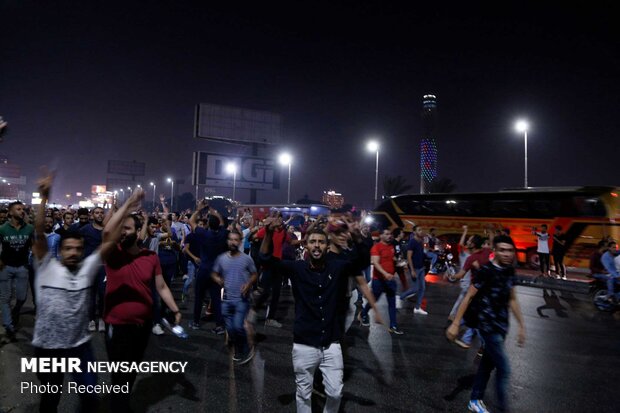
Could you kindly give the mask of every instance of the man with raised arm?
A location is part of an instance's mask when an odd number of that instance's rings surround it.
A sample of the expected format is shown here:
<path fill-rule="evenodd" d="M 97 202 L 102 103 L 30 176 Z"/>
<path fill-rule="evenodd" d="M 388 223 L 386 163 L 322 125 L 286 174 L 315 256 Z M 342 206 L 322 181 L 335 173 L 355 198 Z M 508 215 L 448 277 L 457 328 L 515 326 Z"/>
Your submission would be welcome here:
<path fill-rule="evenodd" d="M 53 178 L 53 174 L 48 174 L 39 181 L 39 190 L 42 199 L 35 220 L 36 237 L 32 249 L 36 273 L 35 282 L 37 312 L 32 343 L 36 357 L 75 357 L 80 359 L 82 373 L 73 373 L 74 380 L 80 385 L 95 385 L 97 381 L 96 374 L 88 371 L 86 364 L 94 360 L 90 342 L 91 336 L 87 330 L 90 318 L 89 310 L 95 279 L 102 263 L 116 246 L 112 241 L 103 242 L 84 259 L 85 243 L 84 236 L 76 231 L 65 231 L 61 237 L 58 259 L 49 248 L 46 234 L 45 209 L 50 194 Z M 46 392 L 41 395 L 40 411 L 56 412 L 62 392 L 53 393 Z M 63 385 L 64 374 L 60 372 L 45 373 L 38 371 L 37 376 L 43 385 Z M 91 393 L 81 393 L 81 411 L 96 411 L 97 396 Z"/>
<path fill-rule="evenodd" d="M 277 266 L 291 275 L 292 289 L 295 301 L 294 342 L 292 355 L 297 387 L 296 395 L 297 413 L 310 413 L 314 374 L 317 367 L 322 372 L 326 398 L 324 413 L 334 413 L 338 412 L 342 396 L 344 364 L 340 342 L 344 335 L 343 325 L 346 312 L 338 311 L 347 292 L 349 276 L 356 276 L 356 280 L 365 283 L 359 264 L 351 261 L 336 259 L 327 260 L 328 237 L 322 230 L 312 229 L 307 232 L 305 243 L 309 256 L 308 260 L 296 261 L 273 259 L 272 252 L 274 230 L 282 225 L 282 217 L 271 217 L 265 220 L 265 235 L 261 247 L 261 260 L 265 266 Z M 374 300 L 371 295 L 368 299 L 374 304 Z"/>
<path fill-rule="evenodd" d="M 137 215 L 131 213 L 139 208 L 144 192 L 137 188 L 126 202 L 112 217 L 104 229 L 103 242 L 117 245 L 105 261 L 107 280 L 105 297 L 104 320 L 106 324 L 106 347 L 110 362 L 138 362 L 142 361 L 152 328 L 153 306 L 152 286 L 154 284 L 158 294 L 174 315 L 176 325 L 180 322 L 181 314 L 168 287 L 165 283 L 157 254 L 153 251 L 138 247 L 138 235 L 142 224 Z M 117 413 L 130 411 L 130 394 L 114 393 L 111 396 L 111 411 Z M 123 385 L 128 384 L 130 393 L 137 373 L 133 372 L 116 372 L 111 374 L 113 385 Z"/>

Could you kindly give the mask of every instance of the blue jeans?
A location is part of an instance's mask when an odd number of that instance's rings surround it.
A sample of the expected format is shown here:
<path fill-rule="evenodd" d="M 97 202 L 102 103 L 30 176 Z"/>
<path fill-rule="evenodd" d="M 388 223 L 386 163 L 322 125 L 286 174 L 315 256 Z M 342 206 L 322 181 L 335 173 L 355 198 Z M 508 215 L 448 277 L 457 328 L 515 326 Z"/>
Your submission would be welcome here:
<path fill-rule="evenodd" d="M 504 411 L 508 409 L 508 404 L 506 391 L 510 374 L 510 369 L 508 361 L 504 348 L 505 337 L 502 334 L 479 332 L 484 341 L 485 350 L 475 377 L 471 397 L 472 400 L 483 400 L 486 387 L 493 369 L 496 369 L 496 389 L 498 406 L 500 410 Z"/>
<path fill-rule="evenodd" d="M 424 268 L 420 268 L 415 271 L 416 273 L 415 280 L 412 276 L 412 287 L 406 291 L 401 294 L 401 299 L 405 299 L 406 296 L 416 293 L 416 301 L 415 308 L 419 309 L 421 306 L 425 291 L 425 277 L 426 273 Z"/>
<path fill-rule="evenodd" d="M 376 279 L 373 279 L 371 285 L 372 292 L 375 298 L 378 301 L 382 293 L 386 293 L 390 323 L 390 328 L 397 327 L 395 297 L 397 289 L 397 285 L 396 280 L 393 279 L 389 281 Z M 362 311 L 362 317 L 366 317 L 370 308 L 370 304 L 367 302 Z"/>
<path fill-rule="evenodd" d="M 2 313 L 2 319 L 5 329 L 10 330 L 14 330 L 12 315 L 10 307 L 11 295 L 12 289 L 14 284 L 16 298 L 16 303 L 13 311 L 19 312 L 27 297 L 28 285 L 28 270 L 26 266 L 16 267 L 6 266 L 0 273 L 0 310 Z"/>
<path fill-rule="evenodd" d="M 246 331 L 244 326 L 244 322 L 249 310 L 249 302 L 244 299 L 236 301 L 224 300 L 222 302 L 222 314 L 224 318 L 225 327 L 228 333 L 230 339 L 234 344 L 236 356 L 242 356 L 248 354 L 249 348 Z"/>
<path fill-rule="evenodd" d="M 187 273 L 188 277 L 185 281 L 183 286 L 182 293 L 185 295 L 187 295 L 192 282 L 193 282 L 195 275 L 197 271 L 197 267 L 195 263 L 193 261 L 189 260 L 187 262 Z"/>
<path fill-rule="evenodd" d="M 613 297 L 615 293 L 615 288 L 614 284 L 619 281 L 619 277 L 614 276 L 610 273 L 609 276 L 607 280 L 607 284 L 608 296 Z"/>
<path fill-rule="evenodd" d="M 97 379 L 96 373 L 87 371 L 87 363 L 95 361 L 89 341 L 77 347 L 66 349 L 47 349 L 35 347 L 34 350 L 35 357 L 40 358 L 46 358 L 53 357 L 62 358 L 75 357 L 80 359 L 80 365 L 81 373 L 76 372 L 72 374 L 74 381 L 81 385 L 97 385 Z M 62 393 L 42 392 L 40 402 L 40 412 L 56 412 Z M 60 372 L 56 372 L 46 373 L 38 372 L 37 377 L 43 385 L 62 385 L 64 380 L 64 373 Z M 85 393 L 80 394 L 81 406 L 81 411 L 88 412 L 93 411 L 97 411 L 98 398 L 96 393 Z"/>
<path fill-rule="evenodd" d="M 426 251 L 426 256 L 431 259 L 430 268 L 431 271 L 435 270 L 434 269 L 434 267 L 438 259 L 438 255 L 434 252 L 428 251 L 427 253 Z"/>
<path fill-rule="evenodd" d="M 362 270 L 364 276 L 367 283 L 370 282 L 371 268 L 370 266 Z M 358 293 L 358 297 L 357 300 L 361 302 L 362 301 L 363 295 L 359 287 L 360 286 L 356 287 Z"/>

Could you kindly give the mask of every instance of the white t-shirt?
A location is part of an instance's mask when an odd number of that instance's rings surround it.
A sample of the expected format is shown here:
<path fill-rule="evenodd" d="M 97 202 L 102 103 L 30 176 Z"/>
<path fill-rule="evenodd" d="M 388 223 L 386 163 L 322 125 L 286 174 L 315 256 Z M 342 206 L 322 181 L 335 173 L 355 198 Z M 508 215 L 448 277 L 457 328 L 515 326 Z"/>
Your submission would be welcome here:
<path fill-rule="evenodd" d="M 92 297 L 92 290 L 96 276 L 102 264 L 101 256 L 98 251 L 86 258 L 81 264 L 76 274 L 71 272 L 48 252 L 41 261 L 35 260 L 34 263 L 36 272 L 35 283 L 37 314 L 34 330 L 32 345 L 36 347 L 48 349 L 74 348 L 88 341 L 91 337 L 87 327 L 90 320 L 89 309 Z"/>
<path fill-rule="evenodd" d="M 538 245 L 537 252 L 549 254 L 549 243 L 548 241 L 550 237 L 548 233 L 535 232 L 536 237 L 537 235 L 538 241 Z"/>

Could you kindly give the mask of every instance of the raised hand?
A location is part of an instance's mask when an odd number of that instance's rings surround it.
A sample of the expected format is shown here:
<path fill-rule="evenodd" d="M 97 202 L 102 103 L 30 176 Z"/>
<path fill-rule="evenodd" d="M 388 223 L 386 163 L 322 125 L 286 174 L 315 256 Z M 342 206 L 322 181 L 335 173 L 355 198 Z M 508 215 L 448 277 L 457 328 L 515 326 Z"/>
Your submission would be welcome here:
<path fill-rule="evenodd" d="M 49 171 L 44 167 L 41 169 L 42 173 L 42 177 L 37 181 L 38 189 L 40 193 L 43 198 L 49 199 L 49 197 L 54 178 L 55 174 L 53 171 Z"/>

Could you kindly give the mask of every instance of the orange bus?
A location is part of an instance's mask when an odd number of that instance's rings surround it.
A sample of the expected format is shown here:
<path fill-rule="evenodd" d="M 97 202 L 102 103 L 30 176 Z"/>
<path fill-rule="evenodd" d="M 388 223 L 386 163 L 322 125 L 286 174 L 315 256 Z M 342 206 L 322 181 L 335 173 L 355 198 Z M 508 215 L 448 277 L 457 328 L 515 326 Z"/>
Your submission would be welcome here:
<path fill-rule="evenodd" d="M 590 255 L 602 238 L 610 236 L 617 240 L 620 235 L 620 203 L 618 199 L 620 188 L 612 187 L 580 187 L 576 188 L 539 188 L 508 190 L 492 193 L 433 194 L 421 195 L 400 195 L 392 197 L 381 204 L 371 215 L 379 228 L 402 228 L 407 232 L 411 231 L 413 225 L 421 225 L 426 229 L 435 228 L 437 237 L 453 245 L 458 243 L 464 225 L 468 225 L 469 234 L 483 234 L 486 227 L 490 225 L 497 229 L 508 228 L 517 248 L 518 261 L 532 267 L 538 267 L 538 257 L 536 253 L 537 241 L 532 232 L 533 228 L 546 224 L 552 236 L 557 225 L 561 226 L 567 238 L 566 267 L 588 269 Z"/>

